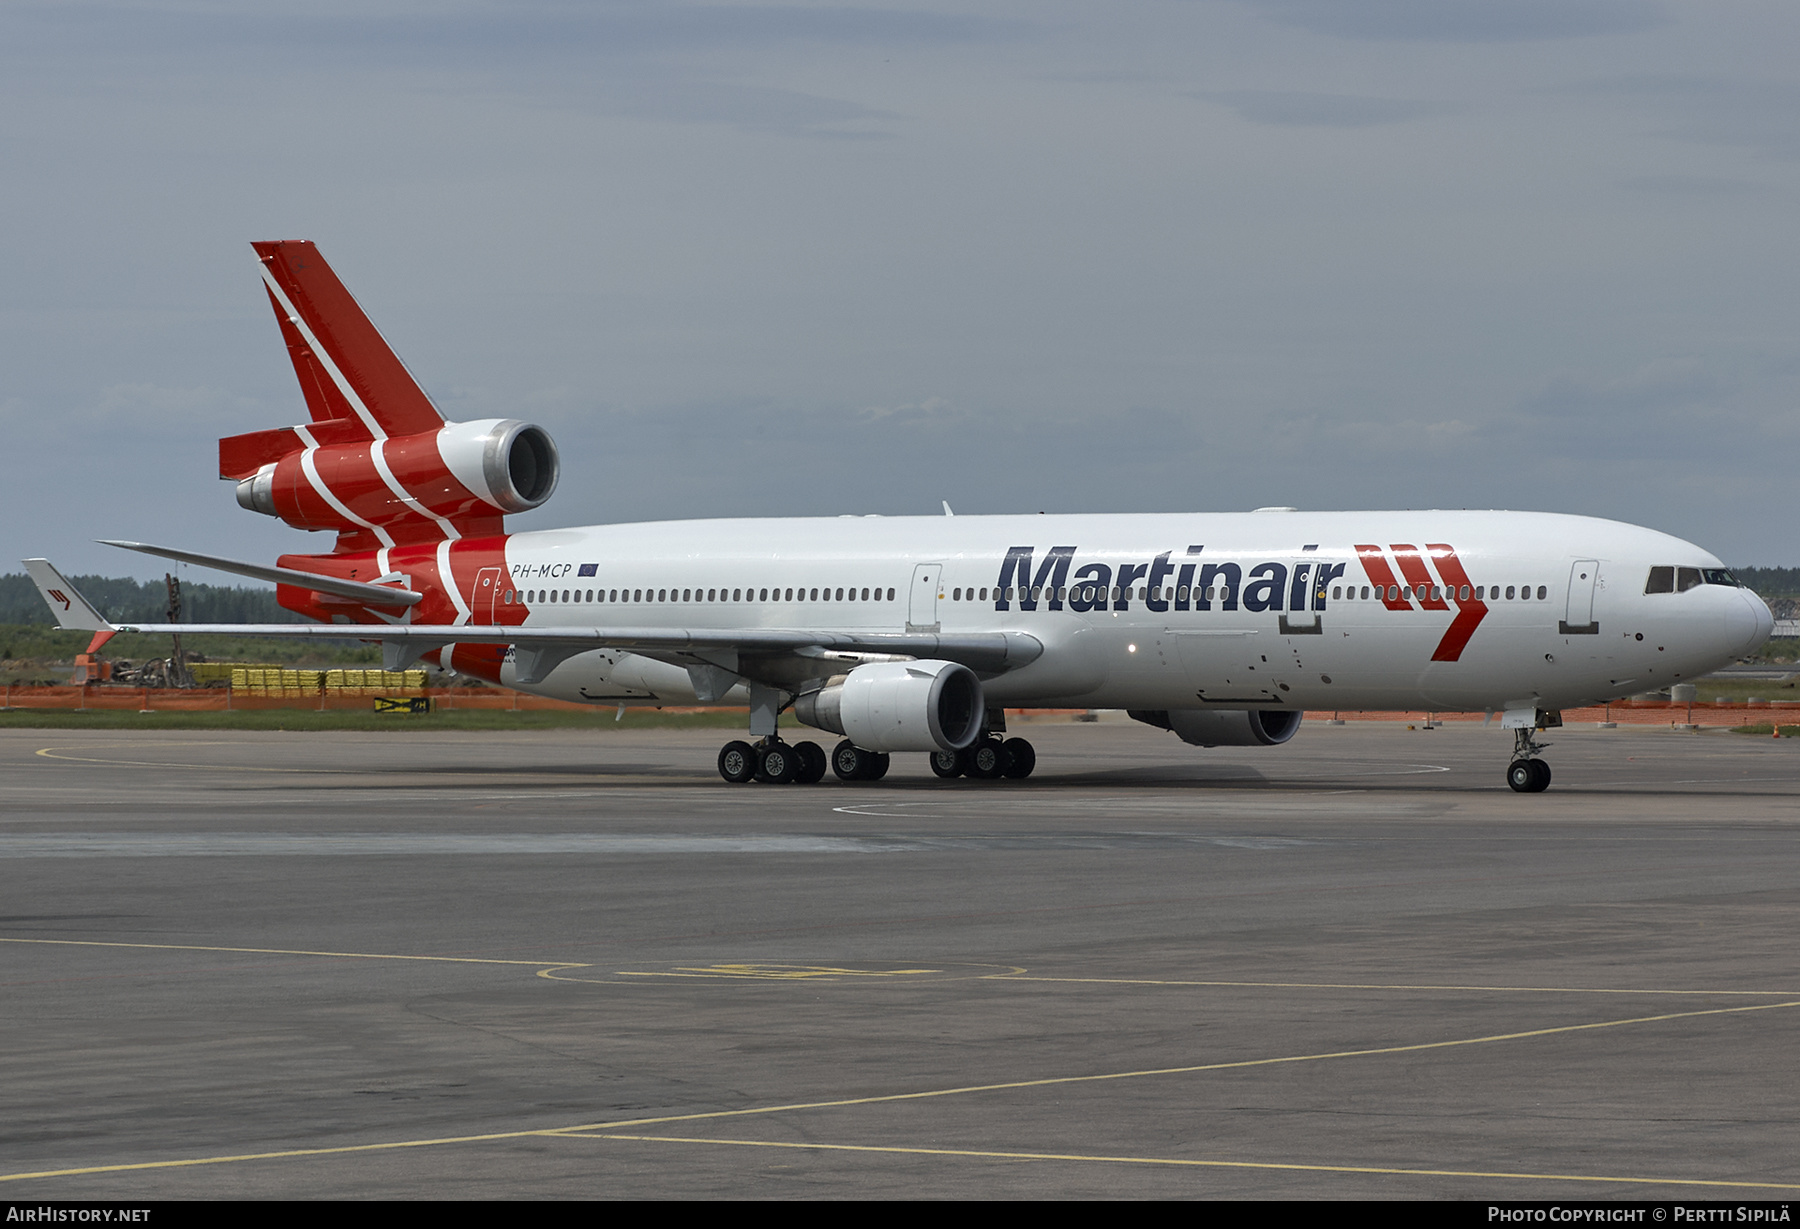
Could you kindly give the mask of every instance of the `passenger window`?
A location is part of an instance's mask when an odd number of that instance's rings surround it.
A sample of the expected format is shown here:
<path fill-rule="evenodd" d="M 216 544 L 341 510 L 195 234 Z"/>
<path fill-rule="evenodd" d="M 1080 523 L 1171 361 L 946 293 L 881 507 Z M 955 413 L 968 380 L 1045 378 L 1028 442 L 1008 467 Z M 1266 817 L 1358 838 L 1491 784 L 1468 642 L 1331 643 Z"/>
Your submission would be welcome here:
<path fill-rule="evenodd" d="M 1537 600 L 1547 600 L 1547 586 L 1538 586 L 1537 593 Z"/>

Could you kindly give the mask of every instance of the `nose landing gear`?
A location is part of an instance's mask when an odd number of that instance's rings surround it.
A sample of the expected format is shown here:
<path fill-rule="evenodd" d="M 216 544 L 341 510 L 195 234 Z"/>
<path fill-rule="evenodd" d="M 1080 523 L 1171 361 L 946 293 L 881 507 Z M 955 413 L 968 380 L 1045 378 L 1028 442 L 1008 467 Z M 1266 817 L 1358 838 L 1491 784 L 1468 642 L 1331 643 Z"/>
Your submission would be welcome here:
<path fill-rule="evenodd" d="M 1516 792 L 1540 792 L 1548 788 L 1552 776 L 1550 767 L 1545 761 L 1534 759 L 1523 759 L 1512 761 L 1507 771 L 1507 783 Z"/>
<path fill-rule="evenodd" d="M 1550 765 L 1536 757 L 1550 744 L 1537 742 L 1535 735 L 1544 726 L 1535 726 L 1530 728 L 1515 728 L 1515 749 L 1506 774 L 1508 786 L 1515 792 L 1526 793 L 1542 792 L 1549 787 L 1552 775 Z M 1546 718 L 1554 716 L 1554 721 L 1545 721 L 1546 725 L 1561 725 L 1560 714 L 1543 714 Z"/>

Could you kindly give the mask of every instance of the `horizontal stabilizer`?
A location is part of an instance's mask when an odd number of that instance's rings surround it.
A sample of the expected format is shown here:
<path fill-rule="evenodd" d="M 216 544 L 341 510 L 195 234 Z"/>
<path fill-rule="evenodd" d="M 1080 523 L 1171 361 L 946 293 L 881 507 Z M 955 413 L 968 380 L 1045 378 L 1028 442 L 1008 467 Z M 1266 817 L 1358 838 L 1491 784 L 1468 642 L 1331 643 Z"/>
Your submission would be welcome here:
<path fill-rule="evenodd" d="M 423 600 L 420 593 L 400 588 L 323 576 L 291 568 L 258 564 L 129 541 L 99 540 L 101 544 L 114 546 L 257 579 L 288 585 L 380 606 L 412 606 Z"/>
<path fill-rule="evenodd" d="M 112 626 L 47 559 L 35 558 L 22 561 L 28 573 L 56 617 L 60 628 L 70 630 L 97 631 L 110 631 Z"/>

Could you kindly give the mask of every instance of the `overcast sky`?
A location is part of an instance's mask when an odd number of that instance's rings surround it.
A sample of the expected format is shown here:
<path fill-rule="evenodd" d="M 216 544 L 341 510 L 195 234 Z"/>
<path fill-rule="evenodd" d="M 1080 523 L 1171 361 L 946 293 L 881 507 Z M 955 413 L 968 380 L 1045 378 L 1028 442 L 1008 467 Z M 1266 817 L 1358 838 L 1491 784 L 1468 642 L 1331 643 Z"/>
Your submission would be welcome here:
<path fill-rule="evenodd" d="M 549 428 L 565 460 L 561 489 L 514 528 L 698 516 L 961 512 L 1506 507 L 1610 516 L 1680 534 L 1739 564 L 1797 565 L 1795 464 L 1800 447 L 1800 11 L 1788 0 L 1143 0 L 872 4 L 114 2 L 10 0 L 0 7 L 0 404 L 5 430 L 4 560 L 45 553 L 71 571 L 160 575 L 160 566 L 89 542 L 118 535 L 259 559 L 331 544 L 240 509 L 216 474 L 216 438 L 307 417 L 257 274 L 251 239 L 313 238 L 450 418 L 521 416 Z"/>

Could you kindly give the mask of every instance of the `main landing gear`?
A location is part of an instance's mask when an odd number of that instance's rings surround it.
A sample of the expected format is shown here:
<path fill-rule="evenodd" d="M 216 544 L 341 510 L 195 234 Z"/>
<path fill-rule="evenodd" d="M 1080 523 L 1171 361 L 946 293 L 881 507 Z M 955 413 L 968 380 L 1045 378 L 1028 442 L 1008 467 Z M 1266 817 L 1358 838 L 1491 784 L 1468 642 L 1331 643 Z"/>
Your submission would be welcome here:
<path fill-rule="evenodd" d="M 930 764 L 933 772 L 942 779 L 966 776 L 979 780 L 1022 779 L 1029 776 L 1035 767 L 1035 750 L 1029 742 L 1021 738 L 1003 739 L 989 735 L 980 738 L 968 748 L 958 751 L 941 751 L 930 753 Z"/>
<path fill-rule="evenodd" d="M 792 745 L 770 736 L 753 743 L 737 740 L 725 744 L 717 757 L 720 776 L 729 783 L 812 784 L 821 781 L 828 767 L 842 781 L 875 781 L 884 778 L 891 764 L 891 754 L 867 751 L 844 739 L 829 756 L 811 740 Z M 989 736 L 961 751 L 931 753 L 931 768 L 941 778 L 968 776 L 979 780 L 1022 779 L 1032 774 L 1036 760 L 1035 750 L 1027 740 L 1016 738 L 1004 740 Z"/>
<path fill-rule="evenodd" d="M 1535 757 L 1549 745 L 1535 739 L 1536 729 L 1515 729 L 1515 742 L 1514 757 L 1507 770 L 1506 776 L 1509 787 L 1516 792 L 1525 793 L 1543 792 L 1550 784 L 1552 775 L 1550 765 Z"/>
<path fill-rule="evenodd" d="M 717 767 L 724 780 L 738 785 L 754 781 L 773 784 L 816 783 L 823 778 L 827 765 L 824 750 L 810 740 L 791 745 L 775 737 L 765 737 L 753 745 L 738 739 L 726 744 L 719 754 Z"/>

